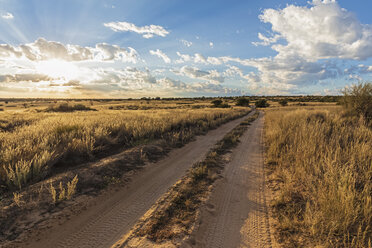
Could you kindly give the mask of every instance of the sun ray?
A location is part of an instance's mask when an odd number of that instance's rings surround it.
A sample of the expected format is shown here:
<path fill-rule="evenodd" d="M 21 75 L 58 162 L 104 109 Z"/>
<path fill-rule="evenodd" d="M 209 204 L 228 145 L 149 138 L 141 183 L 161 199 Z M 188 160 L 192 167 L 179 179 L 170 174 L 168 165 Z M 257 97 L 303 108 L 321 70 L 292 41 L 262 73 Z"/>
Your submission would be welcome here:
<path fill-rule="evenodd" d="M 79 68 L 72 62 L 54 59 L 55 60 L 49 60 L 37 62 L 35 66 L 36 71 L 39 73 L 47 75 L 57 80 L 62 80 L 69 81 L 78 77 L 79 73 Z"/>

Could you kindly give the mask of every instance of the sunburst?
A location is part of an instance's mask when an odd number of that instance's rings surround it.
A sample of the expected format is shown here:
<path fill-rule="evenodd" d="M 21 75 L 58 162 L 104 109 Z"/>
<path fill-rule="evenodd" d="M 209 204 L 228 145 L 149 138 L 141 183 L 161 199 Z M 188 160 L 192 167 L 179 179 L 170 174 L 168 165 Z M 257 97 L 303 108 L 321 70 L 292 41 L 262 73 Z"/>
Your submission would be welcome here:
<path fill-rule="evenodd" d="M 41 61 L 36 64 L 35 68 L 38 73 L 44 74 L 49 76 L 56 80 L 64 80 L 68 81 L 77 78 L 79 74 L 79 67 L 77 66 L 72 62 L 54 59 L 54 60 Z"/>

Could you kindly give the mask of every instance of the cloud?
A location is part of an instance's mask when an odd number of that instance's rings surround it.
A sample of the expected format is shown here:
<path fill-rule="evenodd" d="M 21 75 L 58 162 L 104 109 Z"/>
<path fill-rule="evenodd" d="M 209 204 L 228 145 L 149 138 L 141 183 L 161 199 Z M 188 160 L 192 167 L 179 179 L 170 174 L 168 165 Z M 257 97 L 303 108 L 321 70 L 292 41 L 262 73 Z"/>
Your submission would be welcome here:
<path fill-rule="evenodd" d="M 0 44 L 0 59 L 24 58 L 33 61 L 40 61 L 56 59 L 67 61 L 113 61 L 115 60 L 124 62 L 137 63 L 138 59 L 138 54 L 134 48 L 123 48 L 116 45 L 111 45 L 104 43 L 100 43 L 93 47 L 84 47 L 77 45 L 73 45 L 69 44 L 65 45 L 59 42 L 49 41 L 43 38 L 40 38 L 32 43 L 24 44 L 17 46 L 13 46 L 6 44 Z"/>
<path fill-rule="evenodd" d="M 234 58 L 225 58 L 224 61 L 234 61 L 247 66 L 256 67 L 257 71 L 247 76 L 251 83 L 259 83 L 276 88 L 289 89 L 297 85 L 315 84 L 321 80 L 338 78 L 345 76 L 344 66 L 341 61 L 346 60 L 355 61 L 368 59 L 372 57 L 372 25 L 361 24 L 354 14 L 340 7 L 335 0 L 315 0 L 304 6 L 287 5 L 284 9 L 265 9 L 259 17 L 261 21 L 271 25 L 271 37 L 267 37 L 259 33 L 259 38 L 262 42 L 252 43 L 256 45 L 270 45 L 273 50 L 277 52 L 277 56 L 264 58 L 241 60 Z"/>
<path fill-rule="evenodd" d="M 188 40 L 181 39 L 180 41 L 183 45 L 187 47 L 191 47 L 193 43 L 190 41 L 186 41 Z"/>
<path fill-rule="evenodd" d="M 272 31 L 281 37 L 287 41 L 286 45 L 276 44 L 272 48 L 282 56 L 295 53 L 304 58 L 312 60 L 332 58 L 350 59 L 361 60 L 366 59 L 372 56 L 372 26 L 361 24 L 354 14 L 340 7 L 336 1 L 331 1 L 327 0 L 323 1 L 318 0 L 313 2 L 311 7 L 306 6 L 302 7 L 290 5 L 281 10 L 267 9 L 259 17 L 261 21 L 272 25 Z M 277 38 L 271 41 L 276 42 Z"/>
<path fill-rule="evenodd" d="M 14 17 L 12 13 L 7 12 L 7 13 L 2 15 L 1 17 L 4 19 L 9 19 L 7 20 L 14 19 Z"/>
<path fill-rule="evenodd" d="M 263 33 L 258 33 L 258 38 L 262 41 L 260 42 L 252 42 L 253 45 L 258 46 L 262 45 L 263 46 L 267 46 L 273 43 L 276 43 L 281 36 L 277 34 L 271 37 L 267 37 L 262 34 Z"/>
<path fill-rule="evenodd" d="M 179 80 L 175 80 L 167 77 L 157 80 L 158 84 L 163 88 L 170 89 L 176 92 L 180 92 L 184 94 L 187 93 L 195 93 L 200 96 L 201 95 L 205 94 L 220 95 L 243 95 L 244 93 L 242 90 L 238 89 L 225 87 L 217 83 L 213 82 L 199 82 L 188 84 L 185 83 Z"/>
<path fill-rule="evenodd" d="M 52 80 L 52 78 L 46 75 L 40 74 L 16 74 L 14 75 L 0 75 L 0 83 L 9 83 L 28 82 L 33 82 L 48 81 Z"/>
<path fill-rule="evenodd" d="M 200 53 L 196 53 L 194 56 L 194 62 L 197 63 L 207 64 L 208 63 L 206 58 L 201 54 Z"/>
<path fill-rule="evenodd" d="M 220 58 L 214 57 L 206 57 L 199 53 L 195 53 L 193 59 L 194 63 L 209 64 L 215 65 L 219 65 L 223 63 L 223 62 Z"/>
<path fill-rule="evenodd" d="M 181 58 L 177 60 L 176 59 L 176 63 L 183 63 L 188 62 L 192 60 L 192 57 L 190 55 L 186 54 L 182 54 L 179 52 L 177 52 L 177 55 Z"/>
<path fill-rule="evenodd" d="M 116 32 L 126 32 L 130 31 L 135 33 L 142 34 L 143 38 L 153 38 L 155 34 L 156 35 L 158 36 L 165 37 L 169 34 L 169 31 L 168 31 L 161 26 L 157 25 L 151 25 L 140 27 L 139 27 L 132 23 L 126 22 L 110 22 L 108 23 L 104 23 L 104 26 L 107 27 Z"/>
<path fill-rule="evenodd" d="M 93 50 L 94 58 L 96 60 L 101 60 L 105 61 L 110 60 L 117 60 L 125 62 L 137 63 L 138 58 L 138 54 L 134 48 L 128 47 L 127 49 L 119 47 L 120 46 L 114 45 L 110 45 L 105 43 L 101 43 L 96 45 L 95 49 L 91 49 Z"/>
<path fill-rule="evenodd" d="M 177 70 L 174 69 L 171 71 L 178 75 L 181 75 L 189 77 L 189 78 L 206 80 L 207 81 L 211 81 L 219 83 L 223 83 L 225 79 L 219 72 L 215 70 L 203 71 L 196 67 L 183 66 L 181 69 Z"/>
<path fill-rule="evenodd" d="M 166 63 L 171 63 L 171 59 L 164 53 L 160 50 L 158 48 L 156 51 L 152 50 L 149 51 L 151 55 L 153 55 L 157 56 L 162 59 L 164 59 L 162 60 Z"/>
<path fill-rule="evenodd" d="M 206 57 L 203 55 L 199 53 L 195 53 L 194 55 L 182 54 L 179 52 L 177 52 L 177 55 L 181 58 L 175 61 L 179 64 L 187 62 L 193 62 L 198 64 L 211 65 L 222 65 L 220 64 L 231 62 L 231 61 L 240 63 L 244 65 L 247 65 L 246 61 L 239 58 L 234 58 L 226 56 L 224 57 Z"/>
<path fill-rule="evenodd" d="M 222 74 L 226 77 L 233 77 L 237 75 L 241 77 L 244 77 L 243 71 L 239 68 L 236 66 L 234 66 L 228 65 L 228 69 L 226 69 L 226 71 Z"/>
<path fill-rule="evenodd" d="M 115 92 L 124 92 L 128 95 L 142 96 L 149 95 L 174 95 L 187 95 L 189 92 L 197 95 L 209 94 L 216 95 L 222 95 L 227 94 L 231 95 L 242 94 L 242 91 L 238 89 L 233 89 L 222 86 L 218 81 L 208 80 L 210 81 L 200 82 L 186 83 L 180 80 L 167 77 L 155 78 L 149 70 L 141 70 L 137 68 L 129 67 L 122 69 L 114 69 L 96 70 L 98 77 L 96 80 L 79 84 L 80 90 L 85 91 L 107 92 L 107 94 L 115 94 Z M 195 68 L 189 69 L 185 68 L 185 72 L 195 75 L 195 78 L 199 79 L 217 76 L 214 72 L 207 72 L 199 71 Z"/>

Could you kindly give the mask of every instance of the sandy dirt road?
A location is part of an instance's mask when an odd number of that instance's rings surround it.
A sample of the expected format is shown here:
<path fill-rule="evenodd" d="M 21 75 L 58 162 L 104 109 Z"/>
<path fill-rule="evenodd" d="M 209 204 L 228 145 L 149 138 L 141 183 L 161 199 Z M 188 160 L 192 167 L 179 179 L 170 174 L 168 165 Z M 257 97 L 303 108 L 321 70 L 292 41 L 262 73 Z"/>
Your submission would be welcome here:
<path fill-rule="evenodd" d="M 22 244 L 22 247 L 40 248 L 47 247 L 90 247 L 109 247 L 119 239 L 124 234 L 130 230 L 137 221 L 156 201 L 162 195 L 180 178 L 185 174 L 186 170 L 196 162 L 204 157 L 210 148 L 228 132 L 241 122 L 246 116 L 227 123 L 203 136 L 198 136 L 195 141 L 191 142 L 183 147 L 170 152 L 166 158 L 156 163 L 149 164 L 139 173 L 133 177 L 130 183 L 124 188 L 109 197 L 105 197 L 97 200 L 98 204 L 90 208 L 61 225 L 53 228 L 29 240 L 26 244 Z"/>
<path fill-rule="evenodd" d="M 262 135 L 264 118 L 262 112 L 259 118 L 251 125 L 247 131 L 241 138 L 241 142 L 233 151 L 231 155 L 231 161 L 226 166 L 221 180 L 217 182 L 211 196 L 201 211 L 200 223 L 191 236 L 190 240 L 182 246 L 187 247 L 201 247 L 222 248 L 237 247 L 260 248 L 272 247 L 269 226 L 269 221 L 266 206 L 264 180 L 263 154 Z"/>

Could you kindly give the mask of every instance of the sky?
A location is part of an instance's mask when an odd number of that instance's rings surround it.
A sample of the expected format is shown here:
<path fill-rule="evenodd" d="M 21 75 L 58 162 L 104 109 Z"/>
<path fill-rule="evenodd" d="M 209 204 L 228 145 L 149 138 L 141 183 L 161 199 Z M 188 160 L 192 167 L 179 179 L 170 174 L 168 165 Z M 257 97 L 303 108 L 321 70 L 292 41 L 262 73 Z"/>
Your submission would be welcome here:
<path fill-rule="evenodd" d="M 238 96 L 245 95 L 338 95 L 343 88 L 355 83 L 371 80 L 372 72 L 372 1 L 360 0 L 316 0 L 304 1 L 262 0 L 258 1 L 230 0 L 197 1 L 193 0 L 131 0 L 0 0 L 0 97 L 123 98 L 160 97 Z"/>

